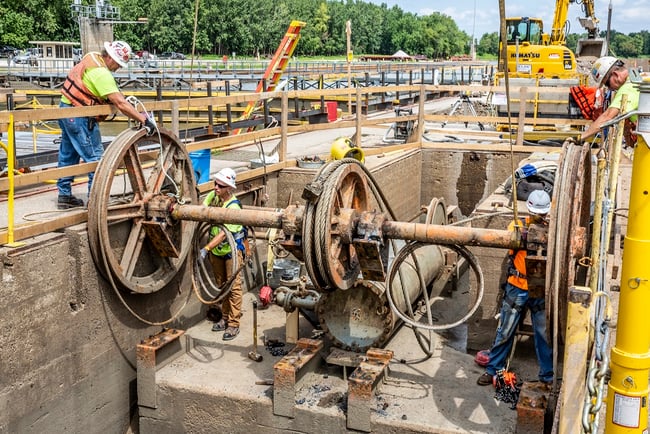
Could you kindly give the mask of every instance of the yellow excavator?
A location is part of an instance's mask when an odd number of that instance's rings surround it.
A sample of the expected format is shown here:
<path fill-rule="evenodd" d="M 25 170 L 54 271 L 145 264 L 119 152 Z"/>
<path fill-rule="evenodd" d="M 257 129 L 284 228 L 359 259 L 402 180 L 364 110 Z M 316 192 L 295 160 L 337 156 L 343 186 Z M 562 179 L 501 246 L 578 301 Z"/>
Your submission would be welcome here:
<path fill-rule="evenodd" d="M 550 34 L 544 32 L 543 22 L 540 18 L 520 17 L 506 18 L 507 61 L 499 60 L 499 72 L 505 72 L 504 64 L 507 64 L 509 76 L 519 78 L 550 78 L 563 79 L 576 78 L 578 74 L 576 60 L 576 56 L 573 51 L 566 46 L 566 36 L 569 30 L 568 11 L 570 3 L 578 3 L 582 5 L 585 16 L 580 19 L 581 26 L 587 30 L 588 37 L 578 43 L 577 52 L 578 56 L 589 56 L 600 57 L 606 54 L 606 45 L 604 39 L 598 38 L 598 20 L 595 15 L 594 6 L 594 0 L 556 0 L 553 24 Z"/>

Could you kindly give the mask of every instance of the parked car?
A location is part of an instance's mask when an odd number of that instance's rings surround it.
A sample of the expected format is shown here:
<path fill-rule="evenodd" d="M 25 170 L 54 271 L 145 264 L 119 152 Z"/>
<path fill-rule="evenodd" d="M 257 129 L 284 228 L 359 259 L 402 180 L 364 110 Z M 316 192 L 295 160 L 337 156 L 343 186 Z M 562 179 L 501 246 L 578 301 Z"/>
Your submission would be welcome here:
<path fill-rule="evenodd" d="M 175 52 L 164 52 L 158 56 L 160 57 L 158 58 L 163 59 L 179 60 L 183 60 L 185 59 L 185 55 L 181 53 Z"/>
<path fill-rule="evenodd" d="M 83 56 L 83 53 L 81 48 L 74 48 L 72 49 L 73 57 L 73 62 L 75 65 L 80 62 Z"/>
<path fill-rule="evenodd" d="M 0 45 L 0 57 L 12 57 L 18 54 L 20 50 L 15 47 L 7 45 Z"/>
<path fill-rule="evenodd" d="M 14 56 L 12 60 L 14 64 L 28 64 L 32 66 L 37 66 L 38 62 L 37 58 L 41 57 L 39 49 L 34 48 L 32 49 L 28 49 Z"/>
<path fill-rule="evenodd" d="M 137 50 L 133 56 L 133 60 L 132 64 L 136 67 L 143 68 L 158 68 L 157 56 L 148 52 L 147 50 Z"/>

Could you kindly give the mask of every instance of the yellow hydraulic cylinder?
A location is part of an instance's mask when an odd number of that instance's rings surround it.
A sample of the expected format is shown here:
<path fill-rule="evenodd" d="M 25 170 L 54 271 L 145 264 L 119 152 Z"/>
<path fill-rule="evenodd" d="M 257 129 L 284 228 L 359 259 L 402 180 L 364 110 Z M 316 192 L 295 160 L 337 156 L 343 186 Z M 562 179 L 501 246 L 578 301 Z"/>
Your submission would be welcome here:
<path fill-rule="evenodd" d="M 629 205 L 627 232 L 625 237 L 621 278 L 616 343 L 611 352 L 611 378 L 608 385 L 607 402 L 606 433 L 648 433 L 648 406 L 650 363 L 650 268 L 647 263 L 650 256 L 650 180 L 648 174 L 650 167 L 650 84 L 642 84 L 639 105 L 638 141 L 634 152 Z"/>

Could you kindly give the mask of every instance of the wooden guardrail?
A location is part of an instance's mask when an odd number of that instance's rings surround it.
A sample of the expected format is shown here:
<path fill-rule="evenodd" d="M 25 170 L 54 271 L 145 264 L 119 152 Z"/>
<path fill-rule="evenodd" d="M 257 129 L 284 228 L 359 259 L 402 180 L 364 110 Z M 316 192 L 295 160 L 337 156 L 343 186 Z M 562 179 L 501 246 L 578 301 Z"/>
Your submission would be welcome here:
<path fill-rule="evenodd" d="M 425 113 L 425 99 L 418 96 L 467 92 L 468 86 L 440 85 L 416 85 L 410 86 L 390 86 L 359 88 L 249 93 L 240 93 L 229 96 L 205 97 L 163 101 L 143 101 L 148 111 L 164 111 L 171 114 L 171 130 L 178 136 L 184 112 L 189 108 L 225 107 L 229 105 L 244 105 L 251 101 L 277 99 L 281 100 L 281 121 L 279 127 L 269 128 L 233 136 L 217 137 L 197 142 L 186 142 L 188 152 L 206 149 L 225 151 L 251 145 L 255 140 L 279 138 L 279 162 L 263 168 L 252 169 L 238 175 L 243 182 L 296 165 L 296 160 L 287 160 L 287 139 L 290 134 L 354 127 L 357 137 L 361 137 L 364 128 L 388 128 L 395 122 L 415 121 L 418 128 L 409 143 L 366 150 L 368 156 L 393 150 L 439 147 L 448 148 L 450 144 L 437 144 L 421 140 L 427 122 L 441 123 L 446 122 L 497 123 L 516 126 L 517 133 L 514 150 L 518 152 L 531 152 L 531 147 L 522 146 L 524 126 L 578 126 L 588 124 L 585 120 L 529 118 L 525 115 L 527 105 L 539 103 L 547 93 L 558 93 L 558 88 L 541 87 L 537 88 L 512 88 L 511 94 L 519 107 L 519 116 L 514 118 L 486 116 L 452 116 Z M 330 123 L 289 125 L 288 118 L 290 103 L 294 98 L 333 98 L 343 96 L 355 100 L 356 113 Z M 49 108 L 33 110 L 0 111 L 0 129 L 9 123 L 10 114 L 16 123 L 26 123 L 72 117 L 116 114 L 112 105 L 74 108 Z M 362 108 L 368 96 L 387 93 L 411 93 L 418 105 L 417 114 L 405 116 L 393 114 L 389 111 L 380 117 L 368 116 Z M 96 168 L 97 162 L 27 173 L 14 178 L 14 187 L 19 188 L 38 185 L 63 176 L 85 175 Z M 76 211 L 64 217 L 13 229 L 15 240 L 21 240 L 84 221 L 86 217 L 86 211 Z M 495 152 L 499 147 L 509 151 L 511 145 L 506 138 L 498 148 L 494 145 L 465 145 L 469 149 Z M 471 92 L 505 92 L 505 89 L 489 86 L 471 86 Z M 0 178 L 0 192 L 7 192 L 9 184 L 8 178 Z M 0 229 L 0 245 L 7 244 L 7 229 Z M 210 188 L 209 182 L 199 186 L 203 193 Z M 481 132 L 483 137 L 489 132 Z"/>

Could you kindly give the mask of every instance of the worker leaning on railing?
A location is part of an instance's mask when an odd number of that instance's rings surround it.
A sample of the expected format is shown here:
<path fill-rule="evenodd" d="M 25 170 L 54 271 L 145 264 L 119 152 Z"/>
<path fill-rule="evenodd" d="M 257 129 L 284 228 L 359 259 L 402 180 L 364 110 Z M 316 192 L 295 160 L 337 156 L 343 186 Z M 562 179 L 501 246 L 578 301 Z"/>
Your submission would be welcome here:
<path fill-rule="evenodd" d="M 125 98 L 119 89 L 112 73 L 122 67 L 126 67 L 131 55 L 131 47 L 123 41 L 104 42 L 104 48 L 101 53 L 93 52 L 86 55 L 70 71 L 62 87 L 61 107 L 71 107 L 90 106 L 100 104 L 113 104 L 121 113 L 138 122 L 146 129 L 149 136 L 156 130 L 155 123 L 144 113 L 140 113 Z M 82 160 L 86 162 L 98 161 L 102 156 L 103 148 L 98 121 L 102 120 L 95 116 L 88 117 L 64 118 L 58 121 L 62 134 L 57 167 L 64 167 L 77 164 Z M 84 201 L 72 195 L 71 186 L 74 176 L 66 176 L 57 180 L 58 194 L 57 208 L 67 209 L 84 205 Z M 94 173 L 88 173 L 88 192 L 90 192 Z"/>
<path fill-rule="evenodd" d="M 640 91 L 638 87 L 630 80 L 629 72 L 622 61 L 614 57 L 606 56 L 596 60 L 593 65 L 591 71 L 591 76 L 597 87 L 606 86 L 610 91 L 615 92 L 614 97 L 605 111 L 595 120 L 589 126 L 581 135 L 580 139 L 585 140 L 595 135 L 606 122 L 617 117 L 623 112 L 629 112 L 638 108 Z M 627 146 L 633 146 L 636 142 L 636 135 L 632 132 L 635 130 L 636 116 L 632 116 L 626 120 L 624 130 L 625 141 Z M 627 102 L 626 107 L 621 107 L 622 103 L 623 95 L 627 95 Z"/>

